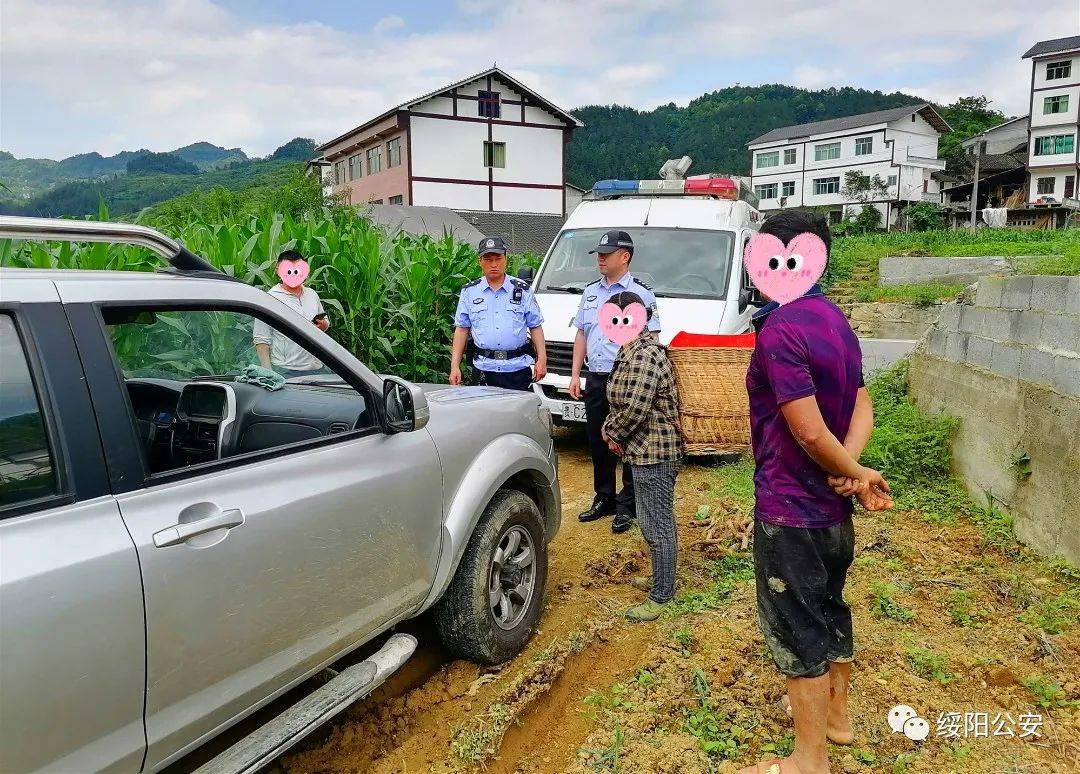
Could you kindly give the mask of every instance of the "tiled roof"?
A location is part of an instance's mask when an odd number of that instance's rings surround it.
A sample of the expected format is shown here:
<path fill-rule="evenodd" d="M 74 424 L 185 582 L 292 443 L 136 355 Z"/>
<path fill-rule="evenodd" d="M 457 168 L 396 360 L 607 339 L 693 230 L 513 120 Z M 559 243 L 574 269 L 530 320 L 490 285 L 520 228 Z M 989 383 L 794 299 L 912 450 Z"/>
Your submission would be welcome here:
<path fill-rule="evenodd" d="M 982 180 L 1002 173 L 1025 169 L 1027 159 L 1025 143 L 1018 152 L 999 154 L 985 154 L 981 156 L 979 167 L 979 178 Z M 935 172 L 934 177 L 943 183 L 945 188 L 958 187 L 971 184 L 974 171 L 974 156 L 965 154 L 962 161 L 958 163 L 949 162 L 949 169 L 939 175 Z"/>
<path fill-rule="evenodd" d="M 565 221 L 562 215 L 508 212 L 470 211 L 460 210 L 456 212 L 485 236 L 501 236 L 506 240 L 512 253 L 531 252 L 540 255 L 545 254 Z"/>
<path fill-rule="evenodd" d="M 1037 42 L 1024 54 L 1022 58 L 1029 58 L 1039 56 L 1080 49 L 1080 35 Z"/>
<path fill-rule="evenodd" d="M 923 103 L 862 114 L 778 128 L 773 130 L 750 141 L 747 145 L 792 139 L 822 134 L 829 134 L 881 123 L 886 123 L 907 117 L 914 113 L 919 113 L 940 132 L 950 131 L 950 127 L 931 105 Z"/>

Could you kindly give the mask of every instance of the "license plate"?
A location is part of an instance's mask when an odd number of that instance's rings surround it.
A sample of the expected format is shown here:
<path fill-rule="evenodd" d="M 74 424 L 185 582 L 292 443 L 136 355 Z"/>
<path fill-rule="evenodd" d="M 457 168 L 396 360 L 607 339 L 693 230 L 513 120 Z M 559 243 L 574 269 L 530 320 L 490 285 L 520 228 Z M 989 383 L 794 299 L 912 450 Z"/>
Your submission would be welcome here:
<path fill-rule="evenodd" d="M 561 403 L 561 408 L 562 418 L 567 421 L 582 422 L 586 422 L 586 412 L 584 403 L 578 402 L 570 402 L 569 401 Z"/>

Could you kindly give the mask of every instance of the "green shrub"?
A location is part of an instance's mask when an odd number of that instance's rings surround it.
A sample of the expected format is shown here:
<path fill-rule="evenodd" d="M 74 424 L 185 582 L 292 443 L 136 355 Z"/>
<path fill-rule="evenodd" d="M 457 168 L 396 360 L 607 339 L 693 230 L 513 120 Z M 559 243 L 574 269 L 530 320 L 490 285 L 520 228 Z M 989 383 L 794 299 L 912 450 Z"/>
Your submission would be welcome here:
<path fill-rule="evenodd" d="M 925 231 L 940 228 L 942 221 L 941 211 L 939 206 L 931 202 L 923 201 L 909 205 L 903 212 L 910 228 L 915 231 Z"/>

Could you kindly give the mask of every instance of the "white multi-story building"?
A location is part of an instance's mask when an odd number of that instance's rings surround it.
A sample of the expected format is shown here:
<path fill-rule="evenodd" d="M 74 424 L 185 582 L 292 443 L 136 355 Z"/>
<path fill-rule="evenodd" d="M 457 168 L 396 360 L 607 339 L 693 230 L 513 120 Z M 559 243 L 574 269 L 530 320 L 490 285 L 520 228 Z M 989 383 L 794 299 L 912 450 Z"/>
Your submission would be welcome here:
<path fill-rule="evenodd" d="M 832 221 L 842 220 L 846 209 L 852 215 L 863 202 L 873 204 L 882 214 L 885 225 L 894 223 L 900 209 L 908 202 L 940 200 L 940 188 L 932 173 L 944 169 L 945 161 L 938 158 L 938 138 L 951 127 L 929 103 L 775 129 L 749 142 L 752 166 L 752 183 L 763 211 L 797 207 L 828 207 Z M 865 202 L 843 194 L 846 173 L 856 171 L 870 178 L 878 176 L 886 188 Z"/>
<path fill-rule="evenodd" d="M 463 210 L 564 214 L 566 147 L 581 121 L 495 67 L 390 109 L 317 148 L 331 168 L 333 193 L 345 193 L 354 204 L 370 203 L 437 206 Z"/>
<path fill-rule="evenodd" d="M 1061 202 L 1064 198 L 1077 199 L 1076 182 L 1080 167 L 1076 137 L 1080 126 L 1077 113 L 1080 108 L 1080 35 L 1038 42 L 1022 56 L 1032 60 L 1030 112 L 1028 127 L 1028 202 Z"/>

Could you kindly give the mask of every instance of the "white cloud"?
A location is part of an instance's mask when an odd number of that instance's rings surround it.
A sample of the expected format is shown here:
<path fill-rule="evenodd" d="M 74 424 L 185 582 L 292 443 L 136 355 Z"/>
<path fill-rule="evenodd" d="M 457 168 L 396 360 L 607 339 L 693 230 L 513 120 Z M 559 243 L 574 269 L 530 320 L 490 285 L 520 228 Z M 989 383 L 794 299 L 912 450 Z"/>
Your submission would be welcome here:
<path fill-rule="evenodd" d="M 434 25 L 412 23 L 407 3 L 358 33 L 319 23 L 252 22 L 209 0 L 3 0 L 0 133 L 4 147 L 20 155 L 60 156 L 92 149 L 108 152 L 143 146 L 161 150 L 204 139 L 263 155 L 297 134 L 325 140 L 397 103 L 487 67 L 495 60 L 515 77 L 564 107 L 618 103 L 648 108 L 733 84 L 783 81 L 809 87 L 852 85 L 886 91 L 898 89 L 945 101 L 960 95 L 987 94 L 1007 113 L 1024 113 L 1030 68 L 1019 56 L 1036 40 L 1057 37 L 1077 29 L 1077 0 L 1044 0 L 1037 15 L 1014 0 L 909 0 L 899 9 L 861 0 L 759 0 L 751 5 L 676 0 L 458 0 Z"/>
<path fill-rule="evenodd" d="M 400 16 L 394 15 L 390 15 L 379 19 L 374 26 L 374 32 L 380 34 L 404 27 L 406 24 L 405 20 Z"/>

